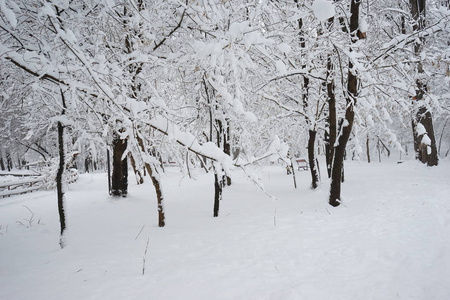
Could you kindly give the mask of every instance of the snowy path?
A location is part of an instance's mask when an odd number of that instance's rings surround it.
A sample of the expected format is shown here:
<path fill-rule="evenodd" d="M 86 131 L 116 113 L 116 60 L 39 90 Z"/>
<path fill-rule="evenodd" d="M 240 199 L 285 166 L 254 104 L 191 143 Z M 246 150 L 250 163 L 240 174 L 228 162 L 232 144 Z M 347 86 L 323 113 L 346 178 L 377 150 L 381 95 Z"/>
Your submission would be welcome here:
<path fill-rule="evenodd" d="M 105 195 L 106 185 L 105 174 L 83 175 L 67 194 L 69 222 L 68 246 L 63 250 L 59 250 L 56 199 L 54 192 L 39 192 L 0 200 L 0 299 L 241 299 L 443 299 L 450 299 L 450 164 L 444 161 L 439 168 L 427 168 L 414 162 L 375 164 L 347 162 L 346 182 L 343 186 L 344 204 L 337 208 L 327 205 L 327 185 L 325 181 L 316 192 L 309 189 L 309 173 L 298 172 L 299 189 L 293 189 L 292 180 L 280 166 L 267 167 L 260 175 L 268 192 L 281 200 L 277 201 L 267 197 L 239 173 L 235 173 L 233 186 L 225 190 L 219 218 L 212 218 L 212 174 L 201 174 L 196 181 L 184 179 L 173 169 L 162 177 L 166 200 L 167 224 L 165 228 L 157 228 L 156 201 L 151 185 L 131 186 L 129 198 L 113 199 Z M 146 259 L 145 275 L 142 275 L 143 257 L 148 239 L 149 243 Z M 26 206 L 34 212 L 33 220 Z"/>

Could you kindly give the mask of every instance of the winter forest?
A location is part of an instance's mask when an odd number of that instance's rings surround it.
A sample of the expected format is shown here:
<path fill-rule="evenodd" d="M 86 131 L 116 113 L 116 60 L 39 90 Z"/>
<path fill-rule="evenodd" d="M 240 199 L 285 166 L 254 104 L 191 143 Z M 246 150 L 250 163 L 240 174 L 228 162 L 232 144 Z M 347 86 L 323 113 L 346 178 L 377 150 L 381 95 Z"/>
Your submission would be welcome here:
<path fill-rule="evenodd" d="M 74 0 L 0 0 L 0 185 L 0 299 L 442 299 L 448 299 L 450 268 L 450 170 L 450 0 Z M 8 196 L 14 173 L 38 173 L 39 192 Z M 20 282 L 30 283 L 28 294 Z M 71 183 L 74 172 L 79 181 Z"/>

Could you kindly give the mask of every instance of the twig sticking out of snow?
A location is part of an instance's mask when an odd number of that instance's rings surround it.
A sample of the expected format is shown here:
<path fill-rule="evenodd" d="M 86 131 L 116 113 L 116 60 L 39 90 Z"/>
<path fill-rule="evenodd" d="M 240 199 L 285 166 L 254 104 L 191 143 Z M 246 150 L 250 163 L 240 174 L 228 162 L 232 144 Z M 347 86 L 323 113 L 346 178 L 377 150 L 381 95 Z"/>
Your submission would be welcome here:
<path fill-rule="evenodd" d="M 144 224 L 136 237 L 135 240 L 137 240 L 137 239 L 143 230 L 145 226 L 145 224 Z"/>
<path fill-rule="evenodd" d="M 142 275 L 146 274 L 145 273 L 145 272 L 146 256 L 148 248 L 149 241 L 149 237 L 146 244 L 145 252 L 144 253 L 143 260 Z"/>

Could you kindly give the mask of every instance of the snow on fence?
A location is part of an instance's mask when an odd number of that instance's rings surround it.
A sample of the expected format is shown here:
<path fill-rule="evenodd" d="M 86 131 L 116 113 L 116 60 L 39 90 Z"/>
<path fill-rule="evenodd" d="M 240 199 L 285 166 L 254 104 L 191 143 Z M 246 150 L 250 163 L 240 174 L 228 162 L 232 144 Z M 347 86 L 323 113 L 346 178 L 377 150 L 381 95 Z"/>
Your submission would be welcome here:
<path fill-rule="evenodd" d="M 0 183 L 0 197 L 8 197 L 12 195 L 16 195 L 35 191 L 40 189 L 41 187 L 42 180 L 38 178 L 32 178 L 32 179 L 12 181 L 3 183 Z"/>
<path fill-rule="evenodd" d="M 42 178 L 35 177 L 30 179 L 11 181 L 0 183 L 0 198 L 32 192 L 41 189 L 43 185 L 43 181 Z M 76 182 L 78 179 L 78 170 L 72 168 L 67 171 L 66 176 L 66 182 L 69 184 Z M 28 175 L 16 174 L 9 173 L 7 174 L 1 174 L 1 175 L 24 176 L 32 176 Z"/>

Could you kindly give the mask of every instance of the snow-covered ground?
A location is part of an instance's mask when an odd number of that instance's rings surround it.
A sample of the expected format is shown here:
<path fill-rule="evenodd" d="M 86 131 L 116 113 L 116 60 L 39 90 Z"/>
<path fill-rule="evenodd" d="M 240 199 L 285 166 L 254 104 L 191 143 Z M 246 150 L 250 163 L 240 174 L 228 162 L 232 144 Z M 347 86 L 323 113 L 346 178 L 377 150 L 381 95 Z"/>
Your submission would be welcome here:
<path fill-rule="evenodd" d="M 354 300 L 366 299 L 450 299 L 450 161 L 442 161 L 440 167 L 428 168 L 414 161 L 398 164 L 390 162 L 368 164 L 348 161 L 346 165 L 346 181 L 343 187 L 344 203 L 335 209 L 327 204 L 328 186 L 326 179 L 316 192 L 309 189 L 310 175 L 305 171 L 297 172 L 298 189 L 293 188 L 292 179 L 281 166 L 269 166 L 258 170 L 267 192 L 279 199 L 270 198 L 247 179 L 241 171 L 235 171 L 232 186 L 225 189 L 219 218 L 212 218 L 213 196 L 213 175 L 200 173 L 196 181 L 183 177 L 174 167 L 162 176 L 166 202 L 167 226 L 158 229 L 155 193 L 149 181 L 137 187 L 130 178 L 129 198 L 112 198 L 107 195 L 106 174 L 83 174 L 67 193 L 68 235 L 66 248 L 60 249 L 58 243 L 59 225 L 55 192 L 44 191 L 0 199 L 0 299 L 8 300 L 95 299 L 314 299 Z"/>

